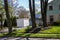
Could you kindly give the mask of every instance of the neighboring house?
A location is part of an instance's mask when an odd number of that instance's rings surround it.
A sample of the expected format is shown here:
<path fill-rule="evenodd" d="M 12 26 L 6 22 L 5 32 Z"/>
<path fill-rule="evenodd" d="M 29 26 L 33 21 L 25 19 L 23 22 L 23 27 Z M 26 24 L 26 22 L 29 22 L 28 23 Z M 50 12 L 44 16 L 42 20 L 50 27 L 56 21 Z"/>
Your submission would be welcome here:
<path fill-rule="evenodd" d="M 30 15 L 29 11 L 28 11 L 22 6 L 21 5 L 18 9 L 18 13 L 15 15 L 19 15 L 16 17 L 18 17 L 17 22 L 17 26 L 21 28 L 31 25 L 32 25 L 31 19 L 31 15 Z M 35 15 L 36 19 L 36 24 L 39 24 L 37 25 L 42 24 L 41 15 L 42 14 L 37 14 Z M 24 25 L 25 25 L 25 26 L 24 27 Z"/>
<path fill-rule="evenodd" d="M 18 8 L 18 13 L 17 11 L 16 17 L 18 17 L 17 22 L 17 27 L 21 28 L 25 28 L 25 27 L 29 26 L 29 20 L 30 16 L 29 15 L 29 11 L 28 11 L 22 6 Z"/>
<path fill-rule="evenodd" d="M 41 14 L 35 14 L 35 18 L 36 20 L 35 21 L 37 25 L 41 25 L 42 23 Z M 30 25 L 32 25 L 31 18 L 30 19 Z"/>
<path fill-rule="evenodd" d="M 17 27 L 22 28 L 27 28 L 25 27 L 29 26 L 29 19 L 25 18 L 21 18 L 23 19 L 17 19 Z"/>
<path fill-rule="evenodd" d="M 60 0 L 55 0 L 51 1 L 48 5 L 47 14 L 47 22 L 53 22 L 60 21 Z"/>
<path fill-rule="evenodd" d="M 36 19 L 36 24 L 41 25 L 42 23 L 42 21 L 41 14 L 37 14 L 35 15 Z"/>
<path fill-rule="evenodd" d="M 51 1 L 49 4 L 48 2 L 47 13 L 47 21 L 48 23 L 53 22 L 51 23 L 58 21 L 60 21 L 60 0 L 55 0 Z M 36 24 L 39 24 L 37 25 L 42 24 L 41 14 L 37 14 L 35 15 L 36 19 Z M 31 24 L 29 25 L 32 25 L 31 18 L 28 19 L 31 19 L 27 22 Z M 26 15 L 25 16 L 26 18 Z"/>

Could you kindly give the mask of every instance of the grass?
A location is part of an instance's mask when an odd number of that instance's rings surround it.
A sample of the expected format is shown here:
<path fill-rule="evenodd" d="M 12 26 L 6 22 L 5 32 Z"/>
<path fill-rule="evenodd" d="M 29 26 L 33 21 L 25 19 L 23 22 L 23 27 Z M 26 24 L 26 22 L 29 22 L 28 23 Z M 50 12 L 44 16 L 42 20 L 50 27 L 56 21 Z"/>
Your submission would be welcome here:
<path fill-rule="evenodd" d="M 41 33 L 45 33 L 54 34 L 60 34 L 60 26 L 52 26 L 51 28 L 43 31 L 41 31 Z"/>
<path fill-rule="evenodd" d="M 47 34 L 60 34 L 60 26 L 52 26 L 51 28 L 46 30 L 42 30 L 39 32 L 37 33 L 39 33 L 42 34 L 40 33 Z M 17 33 L 22 33 L 26 32 L 26 28 L 23 28 L 19 30 L 16 30 Z"/>
<path fill-rule="evenodd" d="M 60 26 L 52 26 L 50 29 L 44 30 L 34 34 L 35 33 L 23 33 L 27 31 L 24 31 L 27 29 L 23 29 L 17 30 L 7 36 L 14 37 L 35 37 L 48 38 L 60 38 Z M 6 33 L 2 34 L 0 34 L 0 37 L 5 36 L 8 34 Z"/>

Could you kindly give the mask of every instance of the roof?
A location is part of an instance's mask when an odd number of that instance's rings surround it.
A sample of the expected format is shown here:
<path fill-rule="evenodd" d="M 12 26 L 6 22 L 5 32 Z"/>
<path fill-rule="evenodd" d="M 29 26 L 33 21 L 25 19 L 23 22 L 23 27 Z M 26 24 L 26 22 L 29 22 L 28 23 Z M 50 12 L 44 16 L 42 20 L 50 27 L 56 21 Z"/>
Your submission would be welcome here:
<path fill-rule="evenodd" d="M 55 0 L 50 0 L 52 1 L 48 1 L 49 4 Z"/>

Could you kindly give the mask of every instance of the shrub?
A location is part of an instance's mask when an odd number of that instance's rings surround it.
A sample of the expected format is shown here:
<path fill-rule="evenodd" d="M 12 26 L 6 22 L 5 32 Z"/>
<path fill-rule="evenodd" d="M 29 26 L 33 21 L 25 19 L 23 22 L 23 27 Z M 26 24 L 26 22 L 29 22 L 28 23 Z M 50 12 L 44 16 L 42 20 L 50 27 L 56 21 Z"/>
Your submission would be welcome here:
<path fill-rule="evenodd" d="M 56 26 L 60 26 L 60 22 L 54 22 L 53 25 Z"/>
<path fill-rule="evenodd" d="M 12 26 L 17 26 L 16 19 L 16 17 L 12 17 L 11 19 L 10 17 L 12 24 Z M 5 19 L 4 23 L 4 27 L 7 27 L 7 20 Z"/>
<path fill-rule="evenodd" d="M 27 26 L 27 27 L 25 30 L 27 34 L 32 27 L 31 26 Z"/>

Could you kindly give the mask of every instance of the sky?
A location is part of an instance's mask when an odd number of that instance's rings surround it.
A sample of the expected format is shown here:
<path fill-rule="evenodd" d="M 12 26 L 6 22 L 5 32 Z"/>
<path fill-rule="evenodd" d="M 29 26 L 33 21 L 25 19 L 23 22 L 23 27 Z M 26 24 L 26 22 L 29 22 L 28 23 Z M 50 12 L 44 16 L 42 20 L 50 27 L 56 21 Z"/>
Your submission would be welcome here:
<path fill-rule="evenodd" d="M 18 0 L 19 6 L 23 6 L 23 7 L 27 9 L 25 10 L 29 10 L 29 1 L 27 0 Z M 40 3 L 39 0 L 35 0 L 35 3 L 37 6 L 41 4 Z M 50 3 L 52 0 L 49 0 Z"/>

